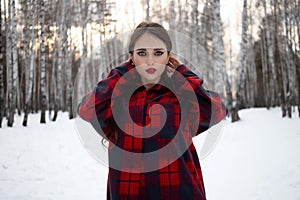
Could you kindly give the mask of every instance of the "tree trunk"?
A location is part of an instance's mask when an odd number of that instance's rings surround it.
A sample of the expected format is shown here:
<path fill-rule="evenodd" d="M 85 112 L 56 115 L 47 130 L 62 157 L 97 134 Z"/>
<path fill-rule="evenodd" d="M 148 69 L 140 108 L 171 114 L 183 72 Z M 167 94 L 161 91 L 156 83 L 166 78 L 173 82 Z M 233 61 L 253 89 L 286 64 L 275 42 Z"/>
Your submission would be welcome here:
<path fill-rule="evenodd" d="M 26 40 L 28 40 L 27 45 L 25 50 L 26 54 L 27 57 L 25 61 L 26 65 L 25 67 L 29 70 L 26 70 L 26 84 L 24 98 L 25 100 L 24 111 L 23 126 L 27 126 L 28 121 L 28 117 L 29 111 L 31 108 L 32 93 L 33 87 L 34 70 L 35 60 L 35 32 L 34 28 L 35 22 L 36 8 L 35 4 L 36 4 L 35 0 L 31 0 L 26 2 L 28 5 L 28 9 L 27 13 L 30 9 L 27 20 L 29 20 L 29 27 L 26 27 L 28 30 L 30 26 L 31 28 L 30 32 L 28 31 L 29 36 L 26 36 Z"/>
<path fill-rule="evenodd" d="M 248 17 L 248 25 L 250 29 L 249 34 L 248 51 L 248 63 L 249 86 L 249 91 L 248 89 L 249 96 L 248 103 L 249 107 L 254 107 L 255 105 L 255 99 L 257 95 L 257 87 L 254 85 L 257 85 L 257 81 L 256 83 L 257 77 L 257 73 L 255 59 L 255 38 L 253 37 L 254 33 L 254 22 L 253 17 Z M 247 9 L 249 11 L 247 15 L 250 16 L 254 16 L 254 10 L 251 3 Z"/>
<path fill-rule="evenodd" d="M 208 55 L 212 55 L 212 32 L 213 20 L 212 7 L 213 6 L 209 5 L 209 1 L 206 1 L 204 5 L 203 10 L 201 17 L 200 41 L 200 44 L 207 53 Z M 210 85 L 212 89 L 214 85 L 213 74 L 214 74 L 213 70 L 213 67 L 205 67 L 204 70 L 203 74 L 205 74 L 205 79 L 208 84 L 209 85 Z M 206 66 L 212 65 L 209 59 L 207 59 L 207 63 Z"/>
<path fill-rule="evenodd" d="M 73 109 L 72 104 L 72 94 L 73 90 L 72 77 L 72 71 L 71 58 L 72 58 L 71 54 L 69 50 L 70 49 L 68 45 L 69 44 L 68 41 L 66 43 L 67 45 L 65 49 L 65 55 L 67 55 L 66 60 L 65 69 L 66 67 L 66 78 L 67 76 L 66 84 L 67 82 L 66 89 L 67 93 L 66 91 L 67 99 L 66 97 L 67 102 L 69 117 L 69 119 L 73 119 L 74 117 Z M 67 35 L 64 37 L 67 38 L 68 38 Z M 95 76 L 98 73 L 94 73 Z M 67 34 L 66 30 L 65 33 L 65 34 Z M 97 81 L 96 79 L 95 82 Z"/>
<path fill-rule="evenodd" d="M 262 71 L 263 87 L 264 95 L 265 105 L 268 110 L 270 107 L 270 97 L 269 86 L 268 69 L 267 55 L 266 51 L 267 52 L 265 32 L 262 28 L 261 31 L 261 53 L 262 67 Z"/>
<path fill-rule="evenodd" d="M 199 37 L 199 31 L 200 33 L 199 26 L 200 26 L 198 18 L 199 17 L 198 6 L 198 0 L 193 0 L 192 3 L 192 18 L 191 31 L 192 37 L 191 52 L 191 59 L 193 62 L 198 64 L 198 51 L 200 51 L 199 46 L 198 48 L 200 38 Z M 175 19 L 170 19 L 172 20 L 176 19 L 174 18 Z"/>
<path fill-rule="evenodd" d="M 6 18 L 6 29 L 5 27 L 6 33 L 6 69 L 7 69 L 6 73 L 6 77 L 7 83 L 6 82 L 7 88 L 7 94 L 6 98 L 7 106 L 7 124 L 10 128 L 13 124 L 13 117 L 12 119 L 10 114 L 9 116 L 9 110 L 10 112 L 12 102 L 9 100 L 12 99 L 12 74 L 12 47 L 11 28 L 11 0 L 8 1 L 8 5 L 9 9 L 8 10 L 8 14 Z"/>
<path fill-rule="evenodd" d="M 277 72 L 278 78 L 278 85 L 277 83 L 278 89 L 278 93 L 279 101 L 282 113 L 282 117 L 285 117 L 286 115 L 286 102 L 285 97 L 284 86 L 285 84 L 283 79 L 282 64 L 281 41 L 279 31 L 279 24 L 281 20 L 280 17 L 280 11 L 277 3 L 274 3 L 274 7 L 275 21 L 274 25 L 275 31 L 274 29 L 275 39 L 275 43 L 274 41 L 275 47 L 275 64 Z"/>
<path fill-rule="evenodd" d="M 61 76 L 62 78 L 62 67 L 64 59 L 64 44 L 65 44 L 66 18 L 65 14 L 66 8 L 66 2 L 65 0 L 61 0 L 60 3 L 60 13 L 59 32 L 59 39 L 58 50 L 57 69 L 57 83 L 55 101 L 54 112 L 54 116 L 51 120 L 55 121 L 58 115 L 58 110 L 62 108 L 62 97 L 63 99 L 62 90 L 63 86 Z"/>
<path fill-rule="evenodd" d="M 150 21 L 150 0 L 146 0 L 146 21 Z"/>
<path fill-rule="evenodd" d="M 225 81 L 226 66 L 224 49 L 222 25 L 220 13 L 220 0 L 212 0 L 213 14 L 212 36 L 213 38 L 213 51 L 214 71 L 214 90 L 219 93 L 222 99 L 225 100 L 225 94 L 224 96 L 225 87 L 223 86 L 226 86 Z"/>
<path fill-rule="evenodd" d="M 298 97 L 297 101 L 299 102 L 297 102 L 298 108 L 298 115 L 300 118 L 300 66 L 299 64 L 296 68 L 297 72 L 297 76 L 298 88 Z"/>
<path fill-rule="evenodd" d="M 242 38 L 240 46 L 240 61 L 239 59 L 240 72 L 237 86 L 236 95 L 236 101 L 233 105 L 232 114 L 232 122 L 238 121 L 240 118 L 238 114 L 238 110 L 240 109 L 241 105 L 241 104 L 245 104 L 245 98 L 242 96 L 245 92 L 245 84 L 246 76 L 247 56 L 247 44 L 248 38 L 247 34 L 248 24 L 247 3 L 247 0 L 244 0 L 243 6 L 242 23 Z"/>
<path fill-rule="evenodd" d="M 46 123 L 45 110 L 46 112 L 47 106 L 47 102 L 46 83 L 46 75 L 45 50 L 45 11 L 46 9 L 45 0 L 40 0 L 40 21 L 41 33 L 40 38 L 41 36 L 40 57 L 40 78 L 41 100 L 40 98 L 41 106 L 41 114 L 40 123 Z"/>
<path fill-rule="evenodd" d="M 2 122 L 4 115 L 4 105 L 5 101 L 4 100 L 4 79 L 3 81 L 4 74 L 3 67 L 4 69 L 3 62 L 3 44 L 4 42 L 2 32 L 2 3 L 0 3 L 0 41 L 1 39 L 0 46 L 0 129 L 2 126 Z"/>
<path fill-rule="evenodd" d="M 14 122 L 14 117 L 16 106 L 17 91 L 18 77 L 18 72 L 17 43 L 17 30 L 16 32 L 17 22 L 15 6 L 15 0 L 11 0 L 9 8 L 11 13 L 11 27 L 10 25 L 11 31 L 11 35 L 9 36 L 11 39 L 11 66 L 12 67 L 11 74 L 9 74 L 11 79 L 11 90 L 7 92 L 9 92 L 9 114 L 8 119 L 7 126 L 12 127 Z"/>
<path fill-rule="evenodd" d="M 286 60 L 288 68 L 288 83 L 287 102 L 287 107 L 288 117 L 291 118 L 292 116 L 292 100 L 294 96 L 294 92 L 296 84 L 295 83 L 295 79 L 296 71 L 295 66 L 292 59 L 291 54 L 292 56 L 292 51 L 289 42 L 289 19 L 287 7 L 288 5 L 288 1 L 286 0 L 284 0 L 284 11 L 285 29 L 285 43 L 287 55 L 285 56 L 287 56 Z"/>
<path fill-rule="evenodd" d="M 56 66 L 57 58 L 57 53 L 56 50 L 53 56 L 53 60 L 51 72 L 51 83 L 50 98 L 49 119 L 52 119 L 50 120 L 55 121 L 57 116 L 57 112 L 56 115 L 54 112 L 54 116 L 52 117 L 51 118 L 52 110 L 55 112 L 56 109 L 55 108 L 56 102 L 55 104 L 56 92 L 57 92 L 56 88 L 57 86 L 55 78 L 56 76 L 56 72 L 57 64 Z"/>
<path fill-rule="evenodd" d="M 296 13 L 294 14 L 296 15 L 295 18 L 296 23 L 295 25 L 297 29 L 297 32 L 298 38 L 294 41 L 298 40 L 298 47 L 296 45 L 295 48 L 298 48 L 298 55 L 299 55 L 300 43 L 300 11 L 299 6 L 300 8 L 300 1 L 298 0 L 294 0 L 294 7 L 297 8 L 298 8 Z M 296 70 L 297 76 L 298 98 L 296 103 L 298 106 L 298 115 L 300 118 L 300 60 L 299 56 L 296 59 Z"/>
<path fill-rule="evenodd" d="M 275 87 L 275 84 L 277 80 L 277 76 L 275 68 L 274 55 L 273 53 L 274 49 L 274 43 L 271 34 L 270 35 L 272 25 L 269 23 L 267 9 L 266 4 L 266 0 L 263 0 L 264 13 L 265 23 L 266 37 L 267 47 L 268 59 L 270 66 L 272 75 L 272 79 L 270 81 L 271 85 L 270 90 L 271 88 L 271 105 L 274 106 L 276 105 L 275 99 L 276 99 L 275 95 L 278 94 L 277 89 L 277 87 Z"/>

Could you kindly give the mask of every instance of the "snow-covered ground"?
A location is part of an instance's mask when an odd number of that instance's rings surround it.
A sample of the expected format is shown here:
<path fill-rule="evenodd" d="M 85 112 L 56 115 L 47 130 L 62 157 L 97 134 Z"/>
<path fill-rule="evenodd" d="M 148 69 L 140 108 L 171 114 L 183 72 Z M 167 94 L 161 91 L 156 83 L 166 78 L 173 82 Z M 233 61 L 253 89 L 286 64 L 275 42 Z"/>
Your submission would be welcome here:
<path fill-rule="evenodd" d="M 295 116 L 299 115 L 295 113 L 293 119 L 281 118 L 280 109 L 275 107 L 269 111 L 265 109 L 250 109 L 240 111 L 241 121 L 232 124 L 228 119 L 222 128 L 222 136 L 214 149 L 206 158 L 201 160 L 208 200 L 280 200 L 284 199 L 291 200 L 300 200 L 300 119 Z M 49 122 L 45 124 L 39 124 L 39 115 L 30 115 L 29 126 L 25 128 L 21 126 L 22 117 L 17 117 L 13 128 L 7 128 L 4 121 L 4 128 L 0 128 L 0 200 L 105 200 L 107 175 L 107 168 L 93 158 L 81 143 L 75 127 L 75 120 L 68 120 L 67 113 L 62 113 L 59 117 L 57 122 Z M 193 141 L 200 152 L 203 136 L 199 136 Z"/>

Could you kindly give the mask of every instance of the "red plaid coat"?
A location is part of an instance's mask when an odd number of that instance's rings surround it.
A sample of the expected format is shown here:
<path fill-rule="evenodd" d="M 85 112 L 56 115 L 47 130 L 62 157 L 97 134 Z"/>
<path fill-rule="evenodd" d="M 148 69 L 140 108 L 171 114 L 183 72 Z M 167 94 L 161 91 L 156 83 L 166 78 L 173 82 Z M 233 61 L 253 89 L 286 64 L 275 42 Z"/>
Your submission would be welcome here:
<path fill-rule="evenodd" d="M 226 110 L 220 98 L 216 93 L 205 90 L 202 86 L 203 81 L 199 78 L 184 65 L 180 65 L 176 70 L 187 80 L 191 87 L 187 87 L 187 83 L 181 80 L 176 72 L 170 79 L 165 74 L 159 83 L 147 90 L 142 84 L 131 64 L 127 62 L 112 70 L 106 79 L 99 82 L 93 91 L 84 97 L 78 108 L 78 113 L 84 120 L 89 121 L 102 136 L 106 136 L 110 133 L 108 139 L 127 152 L 146 153 L 158 151 L 175 140 L 169 150 L 170 154 L 162 156 L 159 154 L 150 159 L 143 159 L 143 154 L 137 159 L 133 160 L 125 155 L 117 155 L 115 148 L 109 148 L 109 164 L 118 164 L 119 168 L 109 168 L 107 199 L 116 200 L 136 200 L 140 199 L 147 200 L 206 200 L 205 192 L 199 159 L 191 139 L 194 136 L 206 130 L 223 119 L 226 115 Z M 161 113 L 160 108 L 151 112 L 150 107 L 156 104 L 162 105 L 167 113 L 167 119 L 161 130 L 155 135 L 147 137 L 147 133 L 138 132 L 129 120 L 124 118 L 123 112 L 127 107 L 134 123 L 143 126 L 149 125 L 154 126 L 161 126 L 159 118 Z M 138 87 L 131 96 L 129 101 L 129 105 L 125 105 L 126 89 L 133 86 Z M 146 172 L 141 171 L 150 164 L 157 167 L 157 170 Z M 116 126 L 115 118 L 119 118 L 125 130 Z M 120 79 L 129 69 L 132 75 L 121 81 Z M 116 90 L 116 95 L 112 96 L 112 92 L 119 80 L 122 82 Z M 113 116 L 112 109 L 115 105 L 119 114 Z M 190 97 L 191 92 L 196 94 L 196 100 Z M 179 104 L 181 97 L 185 103 Z M 141 172 L 137 173 L 136 168 L 140 168 Z M 142 134 L 145 137 L 134 137 Z M 114 131 L 110 131 L 112 127 L 116 127 Z M 135 168 L 132 172 L 130 167 Z"/>

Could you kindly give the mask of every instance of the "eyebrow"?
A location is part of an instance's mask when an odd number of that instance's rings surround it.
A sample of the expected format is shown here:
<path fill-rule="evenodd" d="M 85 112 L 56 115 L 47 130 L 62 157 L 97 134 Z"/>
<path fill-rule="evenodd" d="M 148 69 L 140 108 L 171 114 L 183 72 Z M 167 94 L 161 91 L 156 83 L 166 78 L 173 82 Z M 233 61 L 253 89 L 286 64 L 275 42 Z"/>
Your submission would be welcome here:
<path fill-rule="evenodd" d="M 138 48 L 140 49 L 136 49 L 134 50 L 141 51 L 147 51 L 147 49 L 145 48 Z M 161 48 L 153 48 L 154 51 L 161 50 L 165 50 L 167 49 Z M 152 48 L 151 47 L 151 49 L 152 49 Z"/>

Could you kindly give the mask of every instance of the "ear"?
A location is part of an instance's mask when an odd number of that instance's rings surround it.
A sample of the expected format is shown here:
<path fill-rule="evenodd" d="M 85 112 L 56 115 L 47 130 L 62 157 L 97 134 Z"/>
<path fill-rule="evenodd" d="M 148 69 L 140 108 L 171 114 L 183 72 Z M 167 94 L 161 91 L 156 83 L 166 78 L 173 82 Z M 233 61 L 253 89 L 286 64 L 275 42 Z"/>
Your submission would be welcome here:
<path fill-rule="evenodd" d="M 169 60 L 172 55 L 172 53 L 170 52 L 167 57 L 167 65 L 169 62 Z"/>
<path fill-rule="evenodd" d="M 129 55 L 130 61 L 131 59 L 134 63 L 133 54 L 130 53 Z"/>

